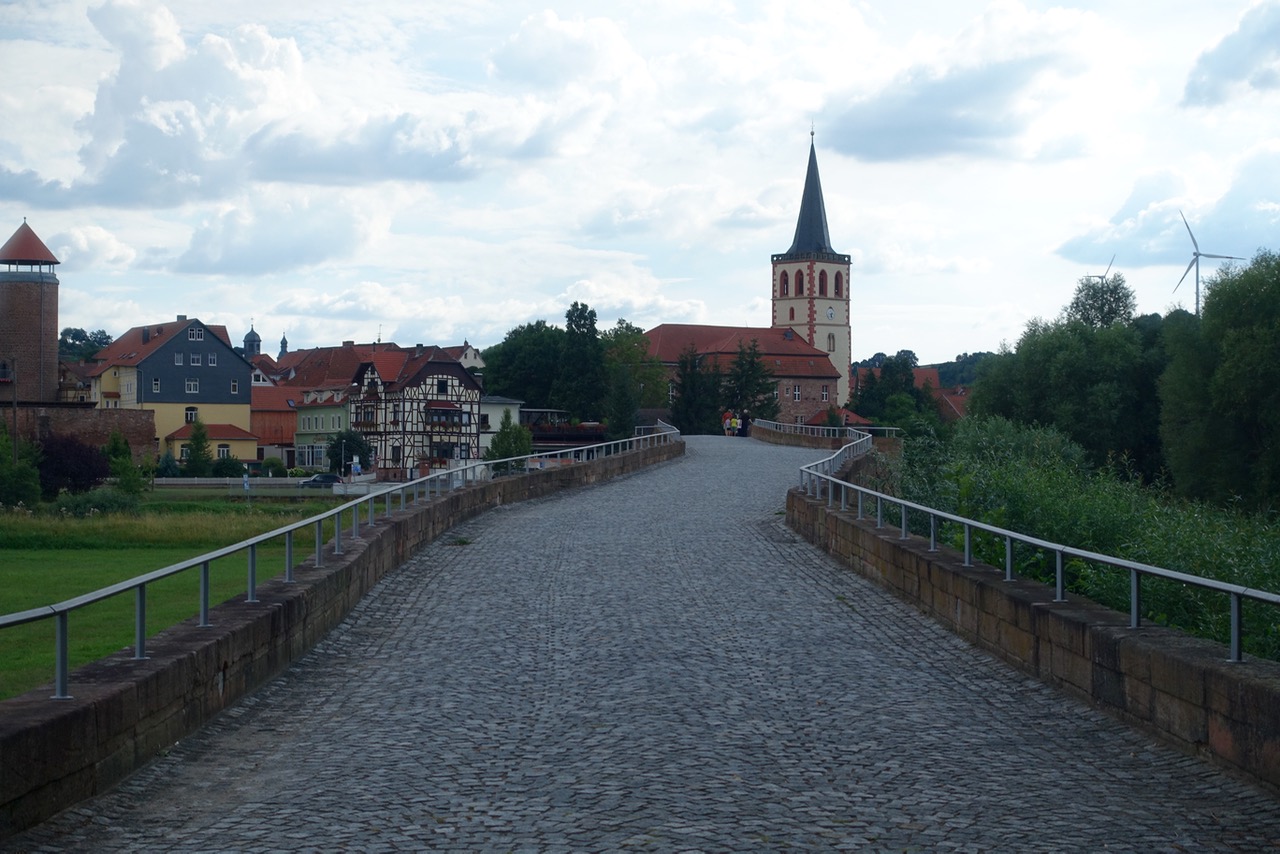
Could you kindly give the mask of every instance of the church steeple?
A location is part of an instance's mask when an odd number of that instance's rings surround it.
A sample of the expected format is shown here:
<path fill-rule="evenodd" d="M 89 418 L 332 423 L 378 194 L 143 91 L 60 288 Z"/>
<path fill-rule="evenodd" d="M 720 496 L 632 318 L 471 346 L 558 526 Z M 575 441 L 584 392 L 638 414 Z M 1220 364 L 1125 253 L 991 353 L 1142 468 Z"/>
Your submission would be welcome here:
<path fill-rule="evenodd" d="M 818 257 L 827 260 L 849 262 L 848 257 L 836 252 L 831 245 L 812 132 L 805 183 L 793 243 L 786 253 L 774 257 L 778 260 L 795 260 Z"/>

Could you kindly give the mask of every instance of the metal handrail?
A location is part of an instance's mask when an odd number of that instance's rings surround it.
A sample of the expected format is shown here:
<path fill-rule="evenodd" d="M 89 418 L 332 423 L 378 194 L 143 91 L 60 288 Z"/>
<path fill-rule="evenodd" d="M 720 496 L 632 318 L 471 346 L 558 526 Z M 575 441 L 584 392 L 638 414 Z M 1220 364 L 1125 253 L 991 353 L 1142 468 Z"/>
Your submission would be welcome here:
<path fill-rule="evenodd" d="M 839 479 L 837 473 L 849 457 L 850 444 L 831 456 L 800 467 L 800 488 L 810 497 L 821 498 L 825 492 L 828 507 L 833 506 L 838 487 L 840 510 L 845 512 L 849 506 L 849 489 L 856 495 L 857 519 L 865 519 L 864 508 L 867 498 L 875 502 L 877 528 L 884 528 L 884 507 L 897 505 L 900 513 L 900 540 L 910 537 L 908 510 L 928 515 L 930 523 L 929 551 L 936 553 L 939 522 L 962 525 L 964 533 L 964 567 L 973 567 L 973 532 L 977 530 L 1005 540 L 1004 581 L 1014 581 L 1013 543 L 1021 543 L 1055 555 L 1055 602 L 1066 602 L 1064 558 L 1072 558 L 1128 571 L 1130 575 L 1130 601 L 1129 628 L 1141 627 L 1141 577 L 1146 576 L 1156 577 L 1224 594 L 1230 595 L 1230 662 L 1243 661 L 1242 637 L 1243 633 L 1242 600 L 1247 599 L 1280 607 L 1280 594 L 1077 548 L 981 522 L 889 495 Z"/>
<path fill-rule="evenodd" d="M 843 426 L 835 427 L 779 422 L 761 419 L 752 421 L 752 426 L 760 426 L 773 431 L 788 434 L 803 435 L 822 438 L 843 438 L 856 439 L 863 434 L 881 433 L 889 437 L 895 436 L 901 431 L 898 427 L 856 426 Z"/>
<path fill-rule="evenodd" d="M 669 443 L 680 438 L 679 430 L 660 422 L 658 432 L 598 444 L 487 461 L 478 461 L 371 492 L 308 518 L 171 565 L 61 602 L 0 616 L 0 630 L 45 619 L 55 619 L 55 699 L 69 699 L 69 615 L 76 610 L 133 590 L 136 594 L 134 660 L 146 659 L 146 587 L 151 583 L 199 567 L 201 571 L 199 601 L 200 627 L 209 627 L 209 567 L 212 562 L 248 550 L 247 602 L 257 602 L 257 547 L 283 535 L 285 539 L 285 582 L 293 583 L 293 533 L 314 526 L 316 566 L 323 565 L 323 525 L 334 518 L 334 554 L 342 554 L 343 514 L 351 512 L 351 537 L 359 539 L 361 506 L 367 506 L 367 525 L 375 521 L 375 501 L 383 498 L 386 518 L 392 514 L 393 497 L 398 497 L 399 509 L 426 498 L 492 478 L 493 466 L 550 458 L 579 462 Z"/>

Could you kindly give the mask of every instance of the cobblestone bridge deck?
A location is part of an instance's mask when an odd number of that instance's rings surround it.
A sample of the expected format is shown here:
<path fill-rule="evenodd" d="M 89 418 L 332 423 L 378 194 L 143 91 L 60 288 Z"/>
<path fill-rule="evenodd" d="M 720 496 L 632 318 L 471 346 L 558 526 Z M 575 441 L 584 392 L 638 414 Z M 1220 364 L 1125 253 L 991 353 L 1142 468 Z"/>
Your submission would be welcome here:
<path fill-rule="evenodd" d="M 781 522 L 784 494 L 814 452 L 722 437 L 694 437 L 684 458 L 606 485 L 495 511 L 448 534 L 387 579 L 301 664 L 116 789 L 7 842 L 13 850 L 527 850 L 531 851 L 848 849 L 853 850 L 1259 850 L 1280 842 L 1280 802 L 1262 791 L 1171 749 L 979 653 L 796 539 Z"/>

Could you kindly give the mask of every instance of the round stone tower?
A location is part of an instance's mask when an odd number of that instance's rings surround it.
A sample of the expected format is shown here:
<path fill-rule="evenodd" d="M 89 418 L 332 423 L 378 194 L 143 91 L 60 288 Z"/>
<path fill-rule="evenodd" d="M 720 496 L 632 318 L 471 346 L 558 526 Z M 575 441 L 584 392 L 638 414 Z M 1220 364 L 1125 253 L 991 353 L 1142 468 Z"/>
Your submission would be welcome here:
<path fill-rule="evenodd" d="M 58 398 L 59 373 L 58 368 L 58 279 L 53 269 L 59 262 L 25 221 L 0 249 L 0 388 L 7 384 L 19 402 L 55 402 Z M 0 399 L 9 396 L 0 390 Z"/>

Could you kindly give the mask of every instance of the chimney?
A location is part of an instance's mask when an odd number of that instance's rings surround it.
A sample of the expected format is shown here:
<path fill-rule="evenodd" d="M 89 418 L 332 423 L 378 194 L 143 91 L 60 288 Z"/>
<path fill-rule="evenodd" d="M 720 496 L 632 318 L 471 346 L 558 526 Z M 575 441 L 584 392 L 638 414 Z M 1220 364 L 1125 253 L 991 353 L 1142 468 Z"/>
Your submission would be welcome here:
<path fill-rule="evenodd" d="M 341 343 L 343 347 L 354 347 L 354 340 L 345 340 Z"/>
<path fill-rule="evenodd" d="M 141 338 L 143 345 L 149 342 L 151 335 L 149 327 L 144 326 L 141 331 Z"/>
<path fill-rule="evenodd" d="M 187 315 L 177 315 L 177 321 L 180 322 L 186 322 L 188 319 Z"/>
<path fill-rule="evenodd" d="M 421 357 L 423 354 L 423 344 L 417 343 L 415 346 L 415 357 Z"/>

